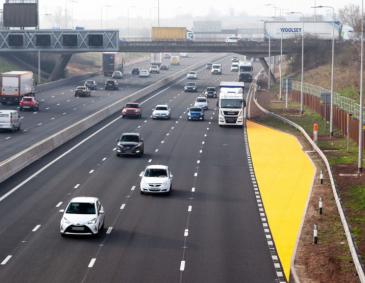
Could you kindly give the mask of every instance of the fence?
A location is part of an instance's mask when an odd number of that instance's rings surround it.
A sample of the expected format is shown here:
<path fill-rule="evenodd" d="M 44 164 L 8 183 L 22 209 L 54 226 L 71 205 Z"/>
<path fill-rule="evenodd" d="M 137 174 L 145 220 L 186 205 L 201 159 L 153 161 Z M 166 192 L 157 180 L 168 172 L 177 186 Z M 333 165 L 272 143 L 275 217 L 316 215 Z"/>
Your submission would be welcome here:
<path fill-rule="evenodd" d="M 348 130 L 350 138 L 356 142 L 358 142 L 358 131 L 359 123 L 358 119 L 359 115 L 359 103 L 349 98 L 341 96 L 337 93 L 334 93 L 333 100 L 333 121 L 334 127 L 338 129 L 346 136 Z M 329 93 L 329 90 L 321 87 L 306 83 L 303 83 L 303 104 L 319 114 L 327 121 L 329 121 L 330 115 L 330 105 L 322 103 L 320 98 L 322 93 Z M 292 81 L 292 99 L 297 102 L 300 102 L 300 94 L 301 84 L 297 81 Z M 347 127 L 347 119 L 349 119 L 349 130 Z M 347 114 L 351 114 L 349 118 Z"/>

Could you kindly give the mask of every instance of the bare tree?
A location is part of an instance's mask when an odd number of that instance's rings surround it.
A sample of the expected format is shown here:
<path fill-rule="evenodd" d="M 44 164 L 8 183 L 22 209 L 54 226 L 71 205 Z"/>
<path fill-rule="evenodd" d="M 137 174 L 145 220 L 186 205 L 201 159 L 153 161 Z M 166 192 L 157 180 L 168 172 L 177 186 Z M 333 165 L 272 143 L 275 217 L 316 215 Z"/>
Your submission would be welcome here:
<path fill-rule="evenodd" d="M 361 15 L 359 6 L 354 4 L 348 4 L 343 8 L 339 10 L 339 17 L 340 19 L 343 23 L 348 25 L 353 28 L 353 30 L 356 34 L 358 37 L 361 31 Z"/>

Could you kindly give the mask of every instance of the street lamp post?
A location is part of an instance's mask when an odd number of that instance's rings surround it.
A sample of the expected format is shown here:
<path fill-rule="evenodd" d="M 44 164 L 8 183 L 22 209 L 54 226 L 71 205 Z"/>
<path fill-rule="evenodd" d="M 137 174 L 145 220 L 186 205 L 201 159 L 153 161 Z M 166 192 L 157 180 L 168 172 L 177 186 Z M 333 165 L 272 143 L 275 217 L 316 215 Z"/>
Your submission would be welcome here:
<path fill-rule="evenodd" d="M 269 59 L 268 74 L 268 88 L 270 91 L 271 87 L 271 37 L 269 33 L 269 44 L 268 53 Z"/>
<path fill-rule="evenodd" d="M 360 87 L 359 118 L 359 128 L 358 147 L 358 173 L 362 173 L 363 153 L 363 47 L 364 33 L 363 24 L 364 26 L 363 17 L 363 0 L 362 0 L 361 7 L 361 46 L 360 53 L 361 51 L 360 58 Z"/>
<path fill-rule="evenodd" d="M 281 30 L 280 47 L 280 56 L 279 73 L 280 80 L 279 85 L 280 88 L 279 93 L 279 100 L 283 99 L 282 98 L 282 57 L 283 47 L 282 49 L 283 43 L 283 33 Z"/>
<path fill-rule="evenodd" d="M 292 11 L 294 12 L 289 12 L 289 14 L 300 14 L 302 17 L 302 23 L 301 38 L 302 36 L 301 43 L 301 83 L 300 102 L 300 114 L 303 114 L 304 112 L 304 105 L 303 107 L 304 101 L 303 87 L 304 81 L 304 15 L 302 12 Z"/>
<path fill-rule="evenodd" d="M 315 6 L 311 8 L 317 9 L 315 8 L 327 8 L 332 9 L 332 54 L 331 73 L 331 86 L 330 105 L 330 137 L 334 136 L 333 135 L 333 106 L 334 86 L 334 45 L 335 39 L 334 41 L 334 36 L 335 22 L 334 24 L 335 16 L 335 11 L 334 7 L 330 6 L 326 6 L 318 5 L 320 6 Z"/>

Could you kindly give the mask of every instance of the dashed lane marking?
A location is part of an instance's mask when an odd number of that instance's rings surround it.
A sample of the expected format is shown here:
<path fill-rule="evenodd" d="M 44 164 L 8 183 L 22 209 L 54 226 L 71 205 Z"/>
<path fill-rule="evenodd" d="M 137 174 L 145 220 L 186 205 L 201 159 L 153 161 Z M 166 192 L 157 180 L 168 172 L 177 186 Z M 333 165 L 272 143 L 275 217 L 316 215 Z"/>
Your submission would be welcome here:
<path fill-rule="evenodd" d="M 132 186 L 131 189 L 131 191 L 134 191 L 136 187 L 137 186 Z"/>
<path fill-rule="evenodd" d="M 188 212 L 191 212 L 192 210 L 192 206 L 190 204 L 188 207 Z"/>
<path fill-rule="evenodd" d="M 32 232 L 35 232 L 42 226 L 39 224 L 35 226 L 32 230 Z"/>
<path fill-rule="evenodd" d="M 180 264 L 180 270 L 182 273 L 185 269 L 185 260 L 182 260 Z"/>
<path fill-rule="evenodd" d="M 96 170 L 92 169 L 89 171 L 89 174 L 93 174 L 95 171 Z"/>
<path fill-rule="evenodd" d="M 111 226 L 109 227 L 108 228 L 106 234 L 111 234 L 111 233 L 113 229 L 113 227 Z"/>
<path fill-rule="evenodd" d="M 60 207 L 63 203 L 62 201 L 60 202 L 56 205 L 56 208 Z"/>
<path fill-rule="evenodd" d="M 88 264 L 88 268 L 92 268 L 94 266 L 96 259 L 97 258 L 92 258 L 90 261 L 89 266 Z"/>
<path fill-rule="evenodd" d="M 124 210 L 124 209 L 126 205 L 127 204 L 123 203 L 120 208 L 120 210 Z"/>
<path fill-rule="evenodd" d="M 8 255 L 1 263 L 1 265 L 6 265 L 8 262 L 12 257 L 12 255 Z"/>
<path fill-rule="evenodd" d="M 188 237 L 189 233 L 189 231 L 190 230 L 186 229 L 184 231 L 184 237 Z"/>
<path fill-rule="evenodd" d="M 191 191 L 194 193 L 196 190 L 196 188 L 194 186 Z"/>
<path fill-rule="evenodd" d="M 77 189 L 80 185 L 81 184 L 76 184 L 74 187 L 74 189 Z"/>

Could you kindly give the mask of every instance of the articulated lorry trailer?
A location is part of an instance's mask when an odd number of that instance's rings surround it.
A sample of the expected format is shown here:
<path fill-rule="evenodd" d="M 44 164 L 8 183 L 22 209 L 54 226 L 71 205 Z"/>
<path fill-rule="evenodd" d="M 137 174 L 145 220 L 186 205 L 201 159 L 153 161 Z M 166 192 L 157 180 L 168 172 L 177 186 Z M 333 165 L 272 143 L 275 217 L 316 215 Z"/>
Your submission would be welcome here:
<path fill-rule="evenodd" d="M 105 77 L 106 76 L 112 76 L 113 72 L 117 70 L 123 72 L 124 62 L 124 60 L 120 53 L 114 52 L 104 52 L 102 55 L 102 71 Z"/>
<path fill-rule="evenodd" d="M 244 110 L 246 103 L 244 97 L 244 89 L 245 85 L 244 82 L 221 82 L 220 87 L 218 101 L 219 111 L 219 115 L 218 122 L 219 126 L 238 126 L 242 127 L 244 124 Z"/>
<path fill-rule="evenodd" d="M 151 37 L 152 41 L 190 41 L 194 39 L 194 36 L 193 32 L 184 27 L 152 27 Z"/>
<path fill-rule="evenodd" d="M 21 100 L 23 96 L 34 96 L 34 87 L 33 72 L 27 71 L 13 71 L 9 72 L 1 73 L 0 80 L 1 89 L 0 98 L 0 102 L 6 104 L 18 104 L 20 100 Z"/>

